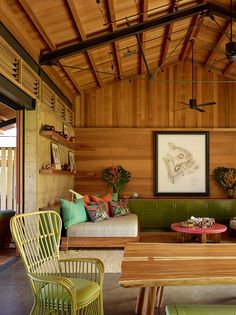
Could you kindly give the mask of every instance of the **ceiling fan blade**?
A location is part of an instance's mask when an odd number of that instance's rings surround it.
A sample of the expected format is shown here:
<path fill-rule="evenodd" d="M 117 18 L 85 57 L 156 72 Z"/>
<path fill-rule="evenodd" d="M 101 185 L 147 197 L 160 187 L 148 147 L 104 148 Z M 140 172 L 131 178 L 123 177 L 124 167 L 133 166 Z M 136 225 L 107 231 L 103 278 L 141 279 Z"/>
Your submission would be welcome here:
<path fill-rule="evenodd" d="M 200 112 L 203 113 L 201 112 L 205 112 L 205 110 L 201 109 L 203 108 L 197 107 L 195 109 Z"/>
<path fill-rule="evenodd" d="M 189 107 L 189 104 L 188 103 L 180 102 L 178 103 L 185 105 Z"/>
<path fill-rule="evenodd" d="M 197 107 L 207 106 L 211 105 L 215 105 L 217 103 L 215 102 L 208 102 L 206 103 L 198 104 Z"/>
<path fill-rule="evenodd" d="M 185 110 L 189 108 L 189 106 L 187 104 L 188 107 L 182 107 L 175 109 L 171 110 L 174 111 Z M 185 103 L 185 105 L 186 105 L 186 104 Z"/>

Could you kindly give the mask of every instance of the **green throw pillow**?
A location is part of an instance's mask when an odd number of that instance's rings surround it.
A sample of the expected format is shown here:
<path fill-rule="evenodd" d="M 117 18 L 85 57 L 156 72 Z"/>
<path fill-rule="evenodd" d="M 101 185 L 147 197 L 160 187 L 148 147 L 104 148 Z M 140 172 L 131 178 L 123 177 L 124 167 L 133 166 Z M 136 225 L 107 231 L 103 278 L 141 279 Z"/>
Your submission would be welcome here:
<path fill-rule="evenodd" d="M 64 199 L 61 199 L 61 205 L 62 209 L 63 221 L 64 226 L 66 229 L 72 225 L 78 223 L 86 222 L 87 220 L 87 215 L 84 205 L 83 199 L 77 199 L 76 202 L 69 201 Z"/>

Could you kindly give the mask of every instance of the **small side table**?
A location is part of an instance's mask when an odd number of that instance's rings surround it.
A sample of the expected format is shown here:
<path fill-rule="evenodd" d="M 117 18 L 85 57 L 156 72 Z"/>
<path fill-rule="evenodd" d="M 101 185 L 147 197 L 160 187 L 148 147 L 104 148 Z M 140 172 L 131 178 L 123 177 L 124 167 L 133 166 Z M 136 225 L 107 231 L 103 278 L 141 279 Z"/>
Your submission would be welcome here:
<path fill-rule="evenodd" d="M 207 228 L 197 227 L 199 226 L 187 228 L 189 227 L 182 227 L 180 223 L 178 222 L 179 223 L 175 223 L 171 224 L 171 229 L 177 232 L 177 241 L 180 242 L 184 242 L 184 238 L 185 234 L 198 234 L 199 236 L 200 243 L 206 243 L 207 235 L 212 234 L 214 235 L 214 242 L 216 242 L 220 243 L 221 235 L 221 233 L 225 232 L 227 229 L 226 225 L 216 223 L 212 225 L 212 227 Z"/>

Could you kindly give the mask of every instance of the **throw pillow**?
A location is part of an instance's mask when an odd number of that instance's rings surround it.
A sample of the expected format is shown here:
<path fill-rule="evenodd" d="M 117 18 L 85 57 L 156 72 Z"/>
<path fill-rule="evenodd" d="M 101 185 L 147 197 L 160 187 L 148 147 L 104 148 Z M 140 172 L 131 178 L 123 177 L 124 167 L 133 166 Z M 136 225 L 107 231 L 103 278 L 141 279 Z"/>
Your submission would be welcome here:
<path fill-rule="evenodd" d="M 127 202 L 126 200 L 120 200 L 116 202 L 113 202 L 115 201 L 110 202 L 111 215 L 114 216 L 124 216 L 130 213 Z"/>
<path fill-rule="evenodd" d="M 83 199 L 77 199 L 76 202 L 69 201 L 64 199 L 61 199 L 61 204 L 63 220 L 64 227 L 67 229 L 70 226 L 74 224 L 79 223 L 86 222 L 87 220 L 87 214 L 85 210 L 84 205 Z"/>
<path fill-rule="evenodd" d="M 102 202 L 98 201 L 100 202 L 92 202 L 85 204 L 85 208 L 92 222 L 100 222 L 109 218 L 109 215 L 107 214 L 105 202 L 104 201 Z"/>
<path fill-rule="evenodd" d="M 104 197 L 98 197 L 94 195 L 92 195 L 92 201 L 97 202 L 102 202 L 104 203 L 106 207 L 106 211 L 108 215 L 109 217 L 110 215 L 110 210 L 108 201 L 111 201 L 111 199 L 109 200 L 105 200 Z"/>
<path fill-rule="evenodd" d="M 89 197 L 86 193 L 86 196 L 85 194 L 83 198 L 84 202 L 85 203 L 89 203 L 90 201 Z"/>

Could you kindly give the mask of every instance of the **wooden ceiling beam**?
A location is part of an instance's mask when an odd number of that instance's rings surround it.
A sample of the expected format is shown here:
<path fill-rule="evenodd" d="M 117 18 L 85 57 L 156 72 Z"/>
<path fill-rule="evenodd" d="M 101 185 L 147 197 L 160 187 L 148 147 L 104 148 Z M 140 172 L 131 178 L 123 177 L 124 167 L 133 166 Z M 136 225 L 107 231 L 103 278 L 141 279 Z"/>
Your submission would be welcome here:
<path fill-rule="evenodd" d="M 142 14 L 141 17 L 141 22 L 145 22 L 147 20 L 148 16 L 148 8 L 149 0 L 142 0 L 140 3 L 140 10 Z M 140 74 L 144 73 L 146 68 L 145 69 L 145 64 L 141 54 L 140 52 L 139 58 L 139 62 Z M 140 42 L 143 50 L 145 53 L 146 44 L 145 46 L 146 38 L 146 33 L 144 32 L 139 35 L 140 37 Z"/>
<path fill-rule="evenodd" d="M 187 31 L 187 36 L 186 36 L 180 53 L 179 57 L 179 61 L 182 62 L 185 58 L 190 45 L 190 40 L 192 37 L 193 32 L 198 18 L 197 16 L 193 16 L 190 25 L 188 33 Z"/>
<path fill-rule="evenodd" d="M 160 59 L 158 63 L 159 67 L 161 67 L 164 63 L 166 59 L 169 47 L 169 44 L 171 40 L 171 36 L 173 29 L 174 23 L 167 25 L 165 29 L 164 40 L 163 38 L 162 48 L 160 56 Z M 176 0 L 172 0 L 172 2 L 170 8 L 170 13 L 172 13 L 175 11 L 176 5 Z"/>
<path fill-rule="evenodd" d="M 77 30 L 78 33 L 82 40 L 82 41 L 86 41 L 87 39 L 87 37 L 85 33 L 79 16 L 75 5 L 74 0 L 67 0 L 67 3 L 70 11 L 73 17 Z M 87 56 L 91 66 L 93 70 L 92 72 L 95 76 L 97 82 L 100 87 L 104 86 L 103 85 L 101 78 L 97 70 L 95 61 L 93 56 L 91 52 L 90 51 L 86 51 Z"/>
<path fill-rule="evenodd" d="M 14 118 L 0 122 L 0 128 L 3 128 L 11 125 L 15 125 L 16 123 L 16 118 Z"/>
<path fill-rule="evenodd" d="M 203 14 L 199 20 L 197 16 L 193 17 L 191 22 L 190 29 L 187 36 L 186 36 L 179 58 L 180 61 L 182 61 L 186 58 L 187 58 L 190 53 L 192 49 L 191 40 L 192 39 L 196 40 L 197 37 L 203 23 L 204 17 L 204 15 Z"/>
<path fill-rule="evenodd" d="M 27 15 L 32 22 L 35 27 L 40 34 L 43 39 L 52 51 L 55 51 L 57 48 L 55 44 L 51 41 L 44 29 L 39 21 L 36 17 L 34 13 L 31 9 L 27 1 L 28 0 L 19 0 L 20 3 L 22 7 L 25 11 Z M 81 89 L 78 85 L 73 77 L 73 76 L 69 70 L 64 68 L 61 64 L 62 63 L 58 62 L 61 67 L 65 72 L 75 87 L 77 91 L 81 94 L 82 93 Z"/>
<path fill-rule="evenodd" d="M 175 22 L 195 15 L 207 10 L 208 4 L 204 2 L 203 3 L 183 9 L 167 15 L 155 18 L 124 28 L 118 30 L 114 32 L 105 34 L 94 38 L 88 39 L 79 43 L 75 44 L 50 52 L 46 53 L 42 53 L 39 60 L 41 65 L 45 64 L 52 65 L 55 60 L 76 54 L 81 53 L 100 46 L 106 44 L 114 42 L 114 41 L 147 31 L 152 29 L 170 24 Z"/>
<path fill-rule="evenodd" d="M 116 20 L 116 18 L 114 6 L 114 1 L 112 0 L 107 0 L 106 3 L 108 8 L 111 25 L 111 29 L 113 33 L 115 31 L 117 30 L 117 26 L 116 22 L 112 22 Z M 118 75 L 119 79 L 121 79 L 122 71 L 122 66 L 120 54 L 119 50 L 119 44 L 118 42 L 114 42 L 113 45 L 114 52 L 116 57 L 116 62 L 118 71 Z"/>
<path fill-rule="evenodd" d="M 230 61 L 222 72 L 224 74 L 226 74 L 230 72 L 236 65 L 236 61 Z"/>
<path fill-rule="evenodd" d="M 204 64 L 203 68 L 205 69 L 210 66 L 211 63 L 217 51 L 222 44 L 225 40 L 226 36 L 225 33 L 228 32 L 229 29 L 231 24 L 230 22 L 227 22 L 225 25 L 224 29 L 222 31 L 223 33 L 219 35 L 215 43 L 214 47 L 208 56 Z"/>

